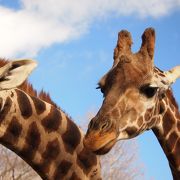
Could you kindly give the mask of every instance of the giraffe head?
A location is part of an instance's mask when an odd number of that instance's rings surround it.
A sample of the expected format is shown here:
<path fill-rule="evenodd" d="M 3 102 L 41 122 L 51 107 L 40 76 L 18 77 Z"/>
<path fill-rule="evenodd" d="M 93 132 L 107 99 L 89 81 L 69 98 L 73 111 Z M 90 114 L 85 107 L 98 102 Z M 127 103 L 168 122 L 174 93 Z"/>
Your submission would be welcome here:
<path fill-rule="evenodd" d="M 136 53 L 132 53 L 131 49 L 132 41 L 130 33 L 124 30 L 119 33 L 118 38 L 117 45 L 114 51 L 114 62 L 112 68 L 103 76 L 99 82 L 99 86 L 104 96 L 104 100 L 100 109 L 96 116 L 91 120 L 84 141 L 85 146 L 98 154 L 106 154 L 113 146 L 117 140 L 133 138 L 144 131 L 153 127 L 158 123 L 158 118 L 155 118 L 160 110 L 157 105 L 160 100 L 162 99 L 165 92 L 176 79 L 180 77 L 180 66 L 164 73 L 154 66 L 153 58 L 154 57 L 155 32 L 151 27 L 145 30 L 142 36 L 142 44 L 140 50 Z"/>
<path fill-rule="evenodd" d="M 37 65 L 37 63 L 35 61 L 31 60 L 23 59 L 25 60 L 20 60 L 12 61 L 7 64 L 4 66 L 0 68 L 0 91 L 15 88 L 21 85 L 27 78 L 32 71 Z"/>

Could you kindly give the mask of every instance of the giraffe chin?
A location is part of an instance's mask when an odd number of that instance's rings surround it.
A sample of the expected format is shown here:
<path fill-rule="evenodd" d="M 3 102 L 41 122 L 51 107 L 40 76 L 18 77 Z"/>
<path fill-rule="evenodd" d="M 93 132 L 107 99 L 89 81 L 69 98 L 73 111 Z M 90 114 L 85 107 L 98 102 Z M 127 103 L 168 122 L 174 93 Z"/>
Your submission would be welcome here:
<path fill-rule="evenodd" d="M 95 151 L 92 151 L 96 154 L 99 155 L 103 155 L 109 152 L 115 144 L 117 140 L 115 139 L 113 140 L 112 140 L 99 149 Z"/>

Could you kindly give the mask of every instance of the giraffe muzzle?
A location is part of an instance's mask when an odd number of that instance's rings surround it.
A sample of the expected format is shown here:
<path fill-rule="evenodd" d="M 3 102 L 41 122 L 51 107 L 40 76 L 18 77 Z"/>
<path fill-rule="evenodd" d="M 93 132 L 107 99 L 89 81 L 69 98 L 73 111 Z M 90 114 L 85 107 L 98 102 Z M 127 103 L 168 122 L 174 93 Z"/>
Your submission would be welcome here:
<path fill-rule="evenodd" d="M 106 144 L 106 145 L 95 151 L 93 152 L 98 155 L 103 155 L 109 152 L 112 148 L 113 147 L 117 140 L 115 139 L 111 141 Z"/>
<path fill-rule="evenodd" d="M 114 131 L 102 134 L 98 132 L 95 133 L 91 132 L 87 134 L 86 135 L 84 139 L 84 143 L 85 147 L 92 151 L 96 154 L 100 155 L 105 154 L 110 151 L 111 148 L 113 147 L 117 140 L 117 135 Z"/>

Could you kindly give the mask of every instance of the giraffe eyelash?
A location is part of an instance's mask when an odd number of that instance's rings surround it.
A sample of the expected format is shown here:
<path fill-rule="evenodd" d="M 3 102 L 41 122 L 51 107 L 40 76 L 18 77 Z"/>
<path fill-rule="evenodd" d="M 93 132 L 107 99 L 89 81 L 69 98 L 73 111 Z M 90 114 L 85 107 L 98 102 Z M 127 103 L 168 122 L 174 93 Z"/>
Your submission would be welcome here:
<path fill-rule="evenodd" d="M 146 96 L 148 98 L 152 98 L 156 93 L 159 88 L 158 87 L 154 87 L 149 84 L 147 84 L 140 87 L 140 92 Z"/>

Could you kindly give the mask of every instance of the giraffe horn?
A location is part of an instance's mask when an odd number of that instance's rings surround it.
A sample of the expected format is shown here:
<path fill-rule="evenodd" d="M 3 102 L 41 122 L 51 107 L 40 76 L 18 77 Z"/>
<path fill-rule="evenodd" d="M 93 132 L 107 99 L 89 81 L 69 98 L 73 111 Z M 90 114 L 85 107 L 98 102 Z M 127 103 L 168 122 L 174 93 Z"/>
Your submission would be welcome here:
<path fill-rule="evenodd" d="M 118 35 L 118 39 L 116 47 L 114 50 L 114 62 L 113 66 L 117 65 L 117 63 L 118 63 L 121 56 L 122 55 L 126 54 L 131 53 L 131 49 L 132 41 L 131 35 L 128 31 L 124 30 L 120 31 Z"/>
<path fill-rule="evenodd" d="M 140 53 L 144 55 L 148 54 L 152 61 L 154 56 L 155 40 L 155 30 L 152 28 L 147 28 L 144 32 L 142 36 L 142 44 L 140 49 Z"/>
<path fill-rule="evenodd" d="M 169 83 L 169 84 L 173 84 L 179 77 L 180 79 L 180 66 L 178 66 L 174 67 L 174 68 L 170 70 L 165 72 L 166 78 L 168 79 Z"/>

